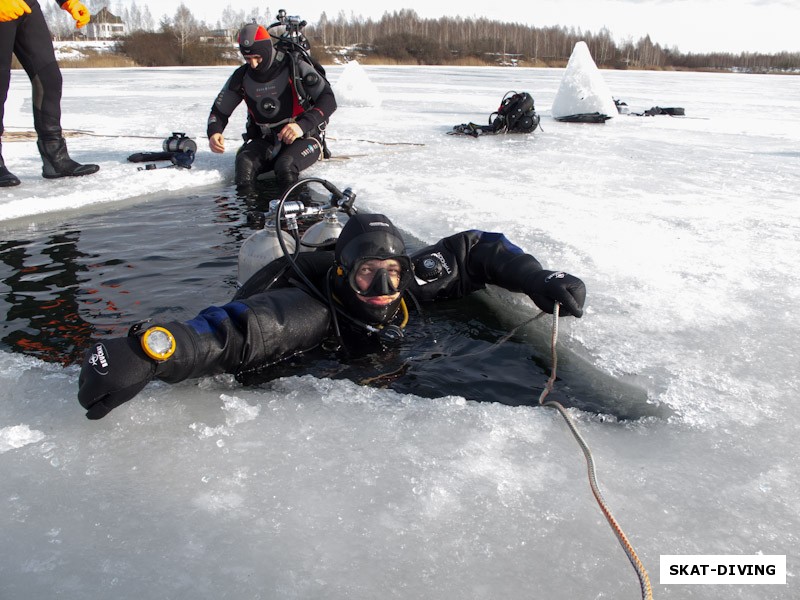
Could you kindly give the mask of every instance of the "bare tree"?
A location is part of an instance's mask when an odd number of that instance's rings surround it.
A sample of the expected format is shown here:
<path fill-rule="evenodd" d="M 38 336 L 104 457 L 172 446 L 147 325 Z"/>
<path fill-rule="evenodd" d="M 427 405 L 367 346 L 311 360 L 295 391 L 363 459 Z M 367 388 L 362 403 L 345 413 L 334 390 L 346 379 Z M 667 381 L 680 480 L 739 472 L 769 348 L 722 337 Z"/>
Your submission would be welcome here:
<path fill-rule="evenodd" d="M 43 3 L 41 6 L 44 16 L 46 22 L 54 40 L 68 39 L 73 35 L 76 30 L 74 21 L 71 16 L 61 9 L 54 3 Z"/>
<path fill-rule="evenodd" d="M 248 11 L 245 11 L 245 23 L 254 21 L 265 26 L 269 26 L 273 21 L 273 17 L 269 8 L 270 7 L 263 7 L 263 13 L 260 5 L 256 5 Z"/>
<path fill-rule="evenodd" d="M 127 27 L 127 31 L 130 33 L 144 30 L 143 19 L 143 13 L 134 0 L 128 8 L 125 8 L 121 16 Z"/>
<path fill-rule="evenodd" d="M 600 65 L 609 64 L 614 59 L 614 43 L 609 30 L 604 26 L 596 37 L 595 51 L 594 56 L 596 62 Z"/>
<path fill-rule="evenodd" d="M 188 8 L 182 2 L 176 11 L 171 23 L 171 29 L 179 45 L 181 60 L 185 59 L 186 50 L 189 45 L 197 39 L 200 29 L 200 25 L 197 20 Z"/>
<path fill-rule="evenodd" d="M 230 4 L 223 10 L 220 22 L 220 28 L 225 30 L 229 39 L 233 41 L 235 40 L 239 30 L 248 20 L 244 10 L 234 10 Z"/>
<path fill-rule="evenodd" d="M 84 4 L 92 15 L 97 13 L 104 8 L 110 10 L 110 0 L 87 0 Z"/>
<path fill-rule="evenodd" d="M 321 35 L 321 42 L 323 46 L 329 46 L 328 37 L 328 31 L 329 25 L 327 16 L 326 12 L 323 11 L 318 21 L 317 25 L 317 29 Z"/>

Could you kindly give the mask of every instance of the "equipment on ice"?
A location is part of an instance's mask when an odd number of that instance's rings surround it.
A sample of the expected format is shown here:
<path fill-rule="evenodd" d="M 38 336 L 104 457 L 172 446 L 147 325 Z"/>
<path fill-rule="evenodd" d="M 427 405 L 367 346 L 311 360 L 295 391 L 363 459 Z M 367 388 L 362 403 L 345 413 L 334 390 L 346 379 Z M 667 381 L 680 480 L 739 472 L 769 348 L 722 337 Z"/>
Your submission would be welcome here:
<path fill-rule="evenodd" d="M 152 170 L 158 168 L 169 168 L 173 167 L 190 169 L 196 154 L 197 146 L 194 140 L 182 132 L 174 132 L 162 142 L 162 152 L 141 152 L 130 155 L 127 160 L 130 162 L 138 163 L 143 162 L 148 163 L 143 167 L 139 167 L 138 170 Z M 172 164 L 165 167 L 158 167 L 155 163 L 149 161 L 167 161 L 168 159 Z"/>
<path fill-rule="evenodd" d="M 488 125 L 479 125 L 472 123 L 457 125 L 448 133 L 452 135 L 468 135 L 474 137 L 489 134 L 522 133 L 533 133 L 540 124 L 540 116 L 535 112 L 534 99 L 528 92 L 522 92 L 510 91 L 505 94 L 498 109 L 490 115 Z"/>

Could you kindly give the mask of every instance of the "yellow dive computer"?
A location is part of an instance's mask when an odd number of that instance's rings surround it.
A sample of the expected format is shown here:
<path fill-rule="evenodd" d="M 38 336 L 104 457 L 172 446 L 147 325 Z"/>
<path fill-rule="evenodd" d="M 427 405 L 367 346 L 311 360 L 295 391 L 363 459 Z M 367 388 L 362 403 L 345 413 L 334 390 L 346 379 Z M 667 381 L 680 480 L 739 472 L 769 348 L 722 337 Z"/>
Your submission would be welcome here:
<path fill-rule="evenodd" d="M 174 337 L 169 330 L 159 326 L 153 326 L 144 331 L 141 337 L 141 345 L 146 355 L 152 359 L 160 362 L 169 359 L 176 350 L 176 342 Z"/>

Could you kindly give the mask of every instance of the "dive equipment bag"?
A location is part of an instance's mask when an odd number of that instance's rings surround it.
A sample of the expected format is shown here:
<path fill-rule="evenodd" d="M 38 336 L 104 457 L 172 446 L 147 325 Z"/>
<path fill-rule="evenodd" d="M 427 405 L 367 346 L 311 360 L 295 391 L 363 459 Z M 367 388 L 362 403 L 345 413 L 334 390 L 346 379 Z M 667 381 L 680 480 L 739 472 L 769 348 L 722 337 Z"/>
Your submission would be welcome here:
<path fill-rule="evenodd" d="M 479 125 L 472 123 L 457 125 L 448 133 L 454 135 L 466 135 L 477 137 L 487 134 L 522 133 L 531 133 L 540 128 L 540 117 L 535 111 L 534 99 L 528 92 L 508 91 L 503 98 L 498 109 L 490 115 L 488 125 Z"/>

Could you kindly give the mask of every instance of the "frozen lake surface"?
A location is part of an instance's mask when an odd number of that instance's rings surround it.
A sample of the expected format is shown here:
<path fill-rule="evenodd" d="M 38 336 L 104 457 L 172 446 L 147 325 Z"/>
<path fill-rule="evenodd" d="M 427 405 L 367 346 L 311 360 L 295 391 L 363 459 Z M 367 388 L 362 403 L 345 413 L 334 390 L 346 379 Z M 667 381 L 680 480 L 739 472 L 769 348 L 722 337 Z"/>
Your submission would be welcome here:
<path fill-rule="evenodd" d="M 208 108 L 231 68 L 64 71 L 64 128 L 84 132 L 67 140 L 74 158 L 102 165 L 99 174 L 76 181 L 43 181 L 33 140 L 8 141 L 31 127 L 30 86 L 23 72 L 13 72 L 2 155 L 23 185 L 0 190 L 0 218 L 5 240 L 3 273 L 4 349 L 0 354 L 0 473 L 2 480 L 0 598 L 240 598 L 637 598 L 639 582 L 591 496 L 580 450 L 552 409 L 470 401 L 456 394 L 433 398 L 310 376 L 284 378 L 265 386 L 245 388 L 227 376 L 150 387 L 97 423 L 86 420 L 76 399 L 78 366 L 40 360 L 41 347 L 19 353 L 20 307 L 53 308 L 56 322 L 32 321 L 30 338 L 74 312 L 83 338 L 120 331 L 155 312 L 182 319 L 231 296 L 245 215 L 232 197 L 233 154 L 211 155 L 203 141 Z M 427 242 L 469 227 L 502 232 L 549 268 L 567 270 L 587 282 L 587 311 L 581 320 L 562 320 L 559 348 L 581 368 L 580 395 L 592 387 L 586 372 L 641 389 L 648 405 L 669 409 L 659 415 L 625 422 L 588 410 L 572 413 L 594 453 L 605 497 L 650 573 L 656 598 L 785 600 L 796 596 L 800 493 L 797 475 L 798 322 L 789 315 L 800 298 L 796 261 L 800 253 L 800 86 L 796 77 L 660 72 L 602 72 L 610 91 L 636 111 L 665 105 L 685 107 L 686 118 L 617 116 L 601 126 L 558 123 L 548 112 L 565 71 L 556 69 L 369 67 L 354 74 L 334 66 L 328 70 L 341 104 L 328 129 L 331 151 L 351 158 L 317 164 L 307 173 L 356 190 L 360 209 L 387 213 L 410 237 Z M 659 584 L 659 557 L 668 554 L 787 554 L 787 586 L 678 586 Z M 532 93 L 544 127 L 533 135 L 473 138 L 444 135 L 456 124 L 485 121 L 509 89 Z M 136 151 L 156 151 L 173 130 L 198 138 L 199 152 L 191 170 L 138 171 L 125 157 Z M 509 328 L 535 314 L 530 301 L 491 292 L 486 320 Z M 44 266 L 59 262 L 80 266 L 69 281 L 51 281 Z M 527 329 L 517 342 L 541 349 L 549 332 L 545 324 Z M 241 108 L 225 133 L 235 142 L 245 120 Z M 547 376 L 532 364 L 530 387 L 534 398 Z M 205 262 L 193 245 L 197 239 L 212 239 Z M 203 267 L 186 273 L 187 247 Z M 132 214 L 149 216 L 141 223 L 124 222 Z"/>

